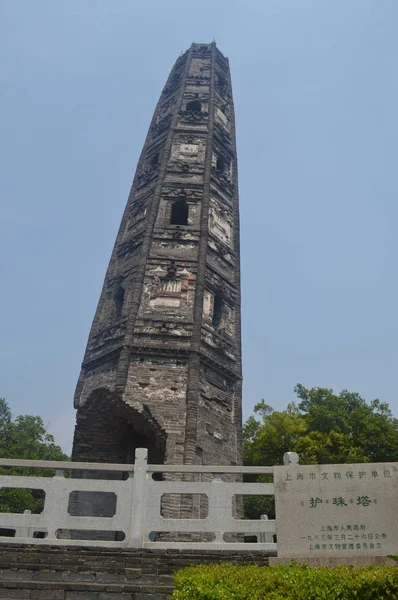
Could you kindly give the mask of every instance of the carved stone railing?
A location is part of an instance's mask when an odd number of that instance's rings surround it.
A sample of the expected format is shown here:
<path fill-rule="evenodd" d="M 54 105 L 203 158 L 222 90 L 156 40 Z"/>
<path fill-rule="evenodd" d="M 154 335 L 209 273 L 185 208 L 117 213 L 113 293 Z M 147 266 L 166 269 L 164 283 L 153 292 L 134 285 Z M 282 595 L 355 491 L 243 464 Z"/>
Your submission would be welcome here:
<path fill-rule="evenodd" d="M 19 488 L 43 490 L 45 494 L 43 511 L 39 514 L 0 513 L 0 543 L 103 546 L 144 548 L 253 549 L 276 553 L 276 544 L 273 540 L 276 532 L 275 521 L 266 519 L 250 520 L 234 517 L 232 512 L 242 515 L 242 495 L 274 495 L 274 483 L 242 483 L 242 475 L 273 475 L 274 467 L 151 465 L 147 463 L 147 449 L 136 449 L 135 465 L 38 461 L 0 459 L 0 466 L 15 469 L 51 469 L 55 471 L 54 476 L 0 475 L 0 488 Z M 165 494 L 170 498 L 181 498 L 206 497 L 207 518 L 165 518 Z M 106 516 L 95 516 L 88 511 L 73 512 L 73 500 L 80 495 L 85 497 L 85 507 L 98 506 L 97 500 L 91 506 L 90 499 L 104 496 L 109 510 L 109 498 L 113 499 L 114 510 Z M 244 535 L 257 538 L 257 542 L 244 543 Z M 240 501 L 241 511 L 235 509 Z"/>

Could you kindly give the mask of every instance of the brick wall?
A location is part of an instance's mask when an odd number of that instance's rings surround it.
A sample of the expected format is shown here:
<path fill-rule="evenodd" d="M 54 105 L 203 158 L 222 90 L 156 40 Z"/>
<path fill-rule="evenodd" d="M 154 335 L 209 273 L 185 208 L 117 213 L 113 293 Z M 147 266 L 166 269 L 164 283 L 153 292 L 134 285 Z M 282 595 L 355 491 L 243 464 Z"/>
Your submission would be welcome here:
<path fill-rule="evenodd" d="M 55 600 L 166 600 L 171 597 L 173 586 L 173 573 L 186 566 L 224 562 L 243 564 L 267 565 L 268 561 L 263 552 L 205 551 L 179 551 L 91 549 L 80 547 L 73 548 L 2 545 L 0 549 L 0 598 Z"/>

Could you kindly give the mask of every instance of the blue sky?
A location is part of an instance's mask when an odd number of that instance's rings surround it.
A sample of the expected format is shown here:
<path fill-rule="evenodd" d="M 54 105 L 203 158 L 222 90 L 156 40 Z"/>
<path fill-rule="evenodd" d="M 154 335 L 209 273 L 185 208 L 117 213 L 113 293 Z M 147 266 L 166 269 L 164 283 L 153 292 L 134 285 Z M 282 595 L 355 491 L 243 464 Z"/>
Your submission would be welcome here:
<path fill-rule="evenodd" d="M 214 0 L 190 1 L 78 0 L 0 0 L 0 159 L 1 167 L 0 190 L 0 396 L 5 396 L 15 414 L 40 414 L 65 450 L 70 451 L 74 420 L 72 397 L 91 323 L 116 234 L 152 113 L 168 74 L 177 56 L 193 42 L 215 42 L 230 61 L 236 112 L 241 211 L 244 417 L 261 398 L 280 410 L 293 400 L 295 383 L 357 391 L 369 400 L 377 397 L 389 403 L 397 416 L 396 376 L 398 359 L 397 198 L 398 81 L 396 76 L 398 4 L 395 0 Z"/>

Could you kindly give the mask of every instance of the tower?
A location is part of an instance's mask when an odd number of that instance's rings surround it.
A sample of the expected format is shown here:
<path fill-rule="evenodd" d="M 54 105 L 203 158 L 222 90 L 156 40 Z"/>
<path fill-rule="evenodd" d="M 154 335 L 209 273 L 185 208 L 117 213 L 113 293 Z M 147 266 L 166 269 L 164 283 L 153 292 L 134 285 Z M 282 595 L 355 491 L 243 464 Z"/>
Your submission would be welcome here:
<path fill-rule="evenodd" d="M 148 447 L 149 462 L 176 464 L 241 464 L 241 367 L 238 185 L 233 102 L 228 61 L 213 44 L 193 44 L 175 63 L 158 102 L 138 164 L 136 173 L 112 254 L 89 337 L 75 396 L 77 415 L 72 460 L 133 463 L 135 447 Z"/>

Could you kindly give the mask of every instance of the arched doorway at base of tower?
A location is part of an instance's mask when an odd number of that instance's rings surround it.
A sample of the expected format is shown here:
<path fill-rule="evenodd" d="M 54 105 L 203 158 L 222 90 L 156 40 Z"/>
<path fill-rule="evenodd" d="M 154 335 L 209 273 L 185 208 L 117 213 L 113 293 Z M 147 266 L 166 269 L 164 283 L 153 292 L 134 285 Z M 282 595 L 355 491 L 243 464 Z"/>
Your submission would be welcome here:
<path fill-rule="evenodd" d="M 139 447 L 144 447 L 148 449 L 148 462 L 152 464 L 163 464 L 165 460 L 166 446 L 166 434 L 145 405 L 139 410 L 125 403 L 103 387 L 92 392 L 85 404 L 78 409 L 72 456 L 72 460 L 88 462 L 102 462 L 128 464 L 134 463 L 135 449 Z"/>
<path fill-rule="evenodd" d="M 85 404 L 78 410 L 72 456 L 73 461 L 128 464 L 134 463 L 135 451 L 139 447 L 148 449 L 148 462 L 155 464 L 163 464 L 165 460 L 166 435 L 145 405 L 139 410 L 126 404 L 108 390 L 101 388 L 92 393 Z M 117 497 L 115 493 L 109 492 L 77 491 L 70 493 L 68 511 L 71 516 L 102 517 L 111 517 L 116 513 Z M 82 479 L 122 480 L 128 476 L 128 471 L 107 472 L 101 471 L 100 465 L 98 471 L 88 471 L 74 472 L 73 477 Z M 122 533 L 102 531 L 97 539 L 94 532 L 85 532 L 81 530 L 71 530 L 68 534 L 69 538 L 83 540 L 90 533 L 90 539 L 115 540 L 119 539 Z"/>

